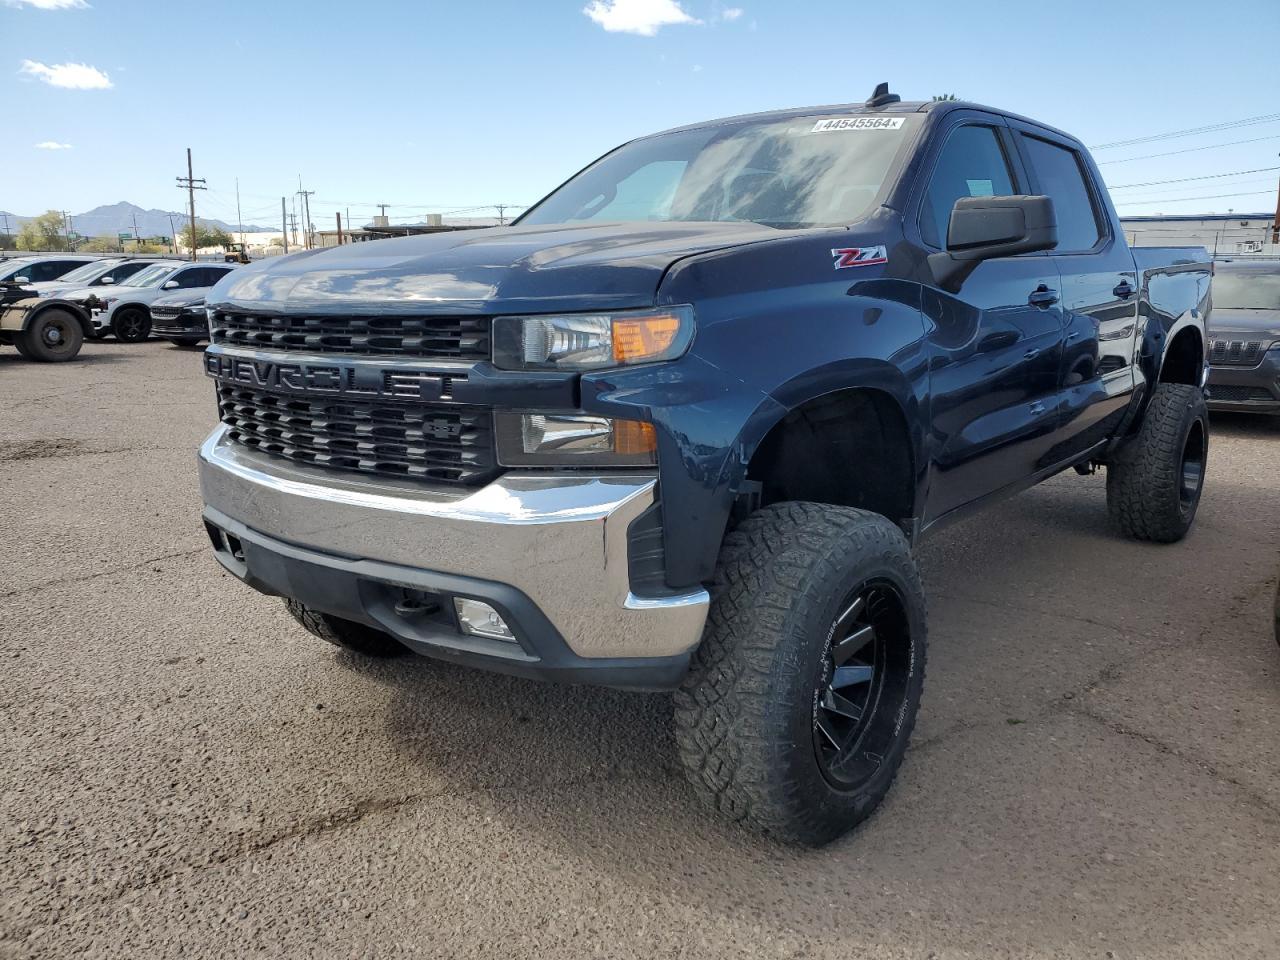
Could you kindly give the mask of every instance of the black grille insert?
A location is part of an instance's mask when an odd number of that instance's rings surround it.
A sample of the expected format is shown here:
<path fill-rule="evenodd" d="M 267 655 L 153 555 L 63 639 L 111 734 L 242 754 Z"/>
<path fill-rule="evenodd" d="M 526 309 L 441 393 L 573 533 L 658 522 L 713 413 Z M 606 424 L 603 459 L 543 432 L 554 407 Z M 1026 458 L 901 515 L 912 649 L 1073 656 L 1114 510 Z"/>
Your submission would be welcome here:
<path fill-rule="evenodd" d="M 473 485 L 488 482 L 500 472 L 496 463 L 490 410 L 482 407 L 356 401 L 346 398 L 307 399 L 220 383 L 217 393 L 221 420 L 228 426 L 230 438 L 251 448 L 304 464 L 380 475 L 419 478 L 437 482 Z"/>
<path fill-rule="evenodd" d="M 219 311 L 214 315 L 211 342 L 263 349 L 288 350 L 301 352 L 442 358 L 468 360 L 488 360 L 490 350 L 489 319 L 484 317 L 363 316 L 271 315 Z"/>
<path fill-rule="evenodd" d="M 1256 366 L 1261 362 L 1264 352 L 1262 343 L 1258 341 L 1249 341 L 1217 339 L 1211 343 L 1210 354 L 1210 363 L 1220 365 Z"/>
<path fill-rule="evenodd" d="M 1210 401 L 1237 402 L 1270 401 L 1275 399 L 1266 389 L 1246 386 L 1226 385 L 1209 385 L 1209 397 Z"/>

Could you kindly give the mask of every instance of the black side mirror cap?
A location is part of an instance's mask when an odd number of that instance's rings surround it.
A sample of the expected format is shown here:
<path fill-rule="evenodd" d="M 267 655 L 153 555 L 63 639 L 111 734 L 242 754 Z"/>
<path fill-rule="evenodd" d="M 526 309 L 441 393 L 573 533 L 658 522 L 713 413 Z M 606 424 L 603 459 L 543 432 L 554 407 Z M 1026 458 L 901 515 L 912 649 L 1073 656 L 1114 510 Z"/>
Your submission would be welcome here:
<path fill-rule="evenodd" d="M 928 259 L 936 284 L 947 292 L 956 293 L 980 263 L 986 260 L 1026 253 L 1055 249 L 1058 243 L 1056 217 L 1052 199 L 1046 196 L 994 196 L 990 197 L 965 197 L 957 200 L 951 214 L 945 252 L 931 254 Z"/>

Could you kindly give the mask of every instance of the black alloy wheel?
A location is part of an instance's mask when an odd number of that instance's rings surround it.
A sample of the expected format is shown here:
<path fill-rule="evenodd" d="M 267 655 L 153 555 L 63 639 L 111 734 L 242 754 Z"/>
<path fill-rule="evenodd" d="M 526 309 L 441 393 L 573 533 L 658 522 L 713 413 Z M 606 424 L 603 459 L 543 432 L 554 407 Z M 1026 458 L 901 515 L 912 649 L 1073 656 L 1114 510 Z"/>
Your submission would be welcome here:
<path fill-rule="evenodd" d="M 897 733 L 898 721 L 906 699 L 912 651 L 909 623 L 902 598 L 892 584 L 882 581 L 865 584 L 850 594 L 831 630 L 813 700 L 813 742 L 819 766 L 831 786 L 841 790 L 856 790 L 877 772 Z"/>
<path fill-rule="evenodd" d="M 128 308 L 118 311 L 112 322 L 112 330 L 118 340 L 131 343 L 140 342 L 146 339 L 150 332 L 150 323 L 149 318 L 143 310 L 138 308 Z"/>

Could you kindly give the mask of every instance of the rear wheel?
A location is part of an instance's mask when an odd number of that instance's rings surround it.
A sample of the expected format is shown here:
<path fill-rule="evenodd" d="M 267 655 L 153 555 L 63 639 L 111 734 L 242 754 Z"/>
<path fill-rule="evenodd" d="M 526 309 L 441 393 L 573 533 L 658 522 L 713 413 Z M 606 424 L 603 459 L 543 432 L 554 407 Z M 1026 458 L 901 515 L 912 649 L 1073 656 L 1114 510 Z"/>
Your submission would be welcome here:
<path fill-rule="evenodd" d="M 722 814 L 794 842 L 817 845 L 835 839 L 869 816 L 887 793 L 904 756 L 923 690 L 926 644 L 926 611 L 922 587 L 905 536 L 888 518 L 858 509 L 791 501 L 759 510 L 724 539 L 705 636 L 676 699 L 676 732 L 682 763 L 698 797 Z"/>
<path fill-rule="evenodd" d="M 62 362 L 70 360 L 77 356 L 83 343 L 83 331 L 77 318 L 66 310 L 51 308 L 40 312 L 15 339 L 15 344 L 22 355 L 30 360 L 41 362 Z"/>
<path fill-rule="evenodd" d="M 408 649 L 387 634 L 362 624 L 315 611 L 292 599 L 285 599 L 285 606 L 297 622 L 313 635 L 332 644 L 366 656 L 384 658 L 400 656 L 408 653 Z"/>
<path fill-rule="evenodd" d="M 111 326 L 112 332 L 119 341 L 132 343 L 144 341 L 150 333 L 151 323 L 149 315 L 143 308 L 129 307 L 117 311 L 113 317 Z"/>
<path fill-rule="evenodd" d="M 1208 454 L 1209 426 L 1203 390 L 1189 384 L 1158 383 L 1139 432 L 1107 466 L 1107 503 L 1112 522 L 1122 533 L 1136 539 L 1168 543 L 1181 540 L 1192 526 L 1202 493 Z"/>

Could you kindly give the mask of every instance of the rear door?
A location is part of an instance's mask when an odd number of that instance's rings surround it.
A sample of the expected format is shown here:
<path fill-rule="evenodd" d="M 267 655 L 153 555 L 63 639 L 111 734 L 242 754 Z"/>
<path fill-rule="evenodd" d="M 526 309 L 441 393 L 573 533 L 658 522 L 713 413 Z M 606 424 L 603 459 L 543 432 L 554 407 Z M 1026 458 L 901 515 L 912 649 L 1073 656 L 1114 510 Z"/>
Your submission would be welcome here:
<path fill-rule="evenodd" d="M 1038 253 L 983 261 L 954 296 L 926 283 L 921 303 L 929 329 L 932 426 L 930 480 L 926 512 L 928 521 L 1009 485 L 1028 480 L 1042 465 L 1058 420 L 1056 407 L 1061 361 L 1063 315 L 1058 303 L 1059 274 L 1048 256 Z M 961 197 L 1024 194 L 1030 192 L 1009 129 L 1002 117 L 966 110 L 952 113 L 935 136 L 922 168 L 922 187 L 914 191 L 915 212 L 907 211 L 905 229 L 927 252 L 943 249 L 953 203 Z"/>
<path fill-rule="evenodd" d="M 1010 121 L 1034 192 L 1052 197 L 1058 222 L 1059 242 L 1051 257 L 1059 272 L 1066 333 L 1061 367 L 1060 424 L 1053 453 L 1058 462 L 1081 453 L 1118 430 L 1134 388 L 1135 336 L 1140 295 L 1135 264 L 1127 243 L 1115 225 L 1091 163 L 1078 144 L 1036 126 Z"/>

